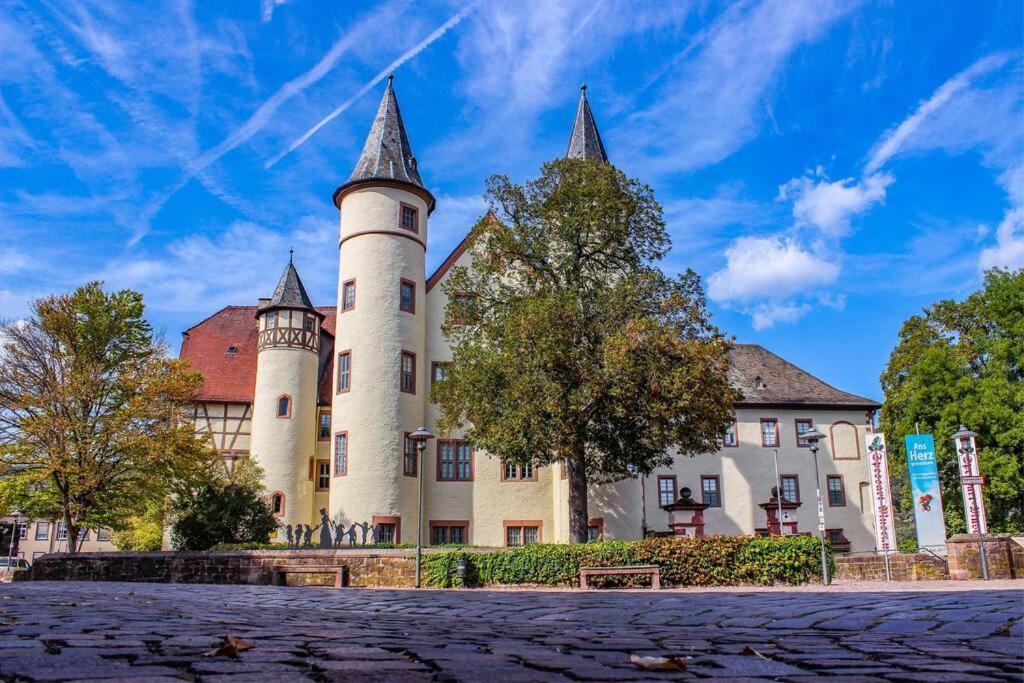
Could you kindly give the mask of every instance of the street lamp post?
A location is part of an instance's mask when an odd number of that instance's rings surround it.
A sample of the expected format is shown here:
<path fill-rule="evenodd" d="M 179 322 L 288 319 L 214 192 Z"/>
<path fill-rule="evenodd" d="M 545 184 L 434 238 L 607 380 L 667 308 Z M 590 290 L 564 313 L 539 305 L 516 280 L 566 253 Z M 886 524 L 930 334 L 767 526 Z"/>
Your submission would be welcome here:
<path fill-rule="evenodd" d="M 9 552 L 7 568 L 10 573 L 12 570 L 13 552 L 16 538 L 14 537 L 19 533 L 20 519 L 21 513 L 19 509 L 15 509 L 12 513 L 13 520 L 12 525 L 12 533 L 9 548 Z"/>
<path fill-rule="evenodd" d="M 408 436 L 416 444 L 417 452 L 418 504 L 415 580 L 415 588 L 421 588 L 421 565 L 423 520 L 424 462 L 424 457 L 427 441 L 435 437 L 424 427 L 421 427 Z"/>
<path fill-rule="evenodd" d="M 970 500 L 971 509 L 968 513 L 965 509 L 965 513 L 970 514 L 973 519 L 977 520 L 977 527 L 979 539 L 979 557 L 983 580 L 989 580 L 987 561 L 984 539 L 984 530 L 981 523 L 980 512 L 977 502 L 977 498 L 972 484 L 970 484 L 972 491 L 970 496 L 965 496 Z M 960 459 L 971 458 L 977 458 L 970 441 L 978 435 L 961 424 L 959 431 L 954 434 L 952 438 Z M 967 524 L 970 532 L 970 517 Z M 960 471 L 964 471 L 965 467 L 961 466 Z M 962 482 L 962 486 L 969 485 Z"/>
<path fill-rule="evenodd" d="M 818 522 L 820 541 L 820 549 L 822 578 L 824 586 L 830 584 L 825 543 L 825 527 L 824 508 L 820 484 L 820 477 L 818 465 L 818 441 L 826 436 L 818 431 L 813 426 L 810 431 L 802 433 L 802 438 L 808 442 L 814 459 Z"/>

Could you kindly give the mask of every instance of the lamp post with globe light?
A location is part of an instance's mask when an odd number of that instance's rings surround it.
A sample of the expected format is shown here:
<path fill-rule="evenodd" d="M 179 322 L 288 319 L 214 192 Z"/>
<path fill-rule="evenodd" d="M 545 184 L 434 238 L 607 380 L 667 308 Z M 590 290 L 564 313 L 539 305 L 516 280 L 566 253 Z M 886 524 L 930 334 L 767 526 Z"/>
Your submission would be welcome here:
<path fill-rule="evenodd" d="M 973 445 L 972 441 L 978 434 L 962 425 L 952 438 L 960 462 L 961 481 L 965 494 L 965 498 L 970 504 L 970 510 L 965 509 L 965 515 L 971 515 L 968 519 L 968 529 L 970 533 L 973 519 L 978 532 L 979 542 L 979 557 L 983 580 L 989 580 L 987 560 L 985 547 L 984 532 L 977 496 L 981 492 L 976 492 L 974 488 L 976 484 L 965 480 L 964 472 L 968 472 L 966 476 L 973 477 L 973 471 L 981 472 L 976 462 L 977 454 Z M 965 466 L 962 464 L 965 460 L 969 464 Z M 976 479 L 981 480 L 978 475 Z M 970 491 L 968 496 L 968 486 Z"/>
<path fill-rule="evenodd" d="M 13 519 L 12 526 L 12 531 L 9 549 L 9 553 L 7 567 L 8 571 L 12 571 L 13 553 L 16 540 L 16 536 L 19 532 L 20 522 L 20 518 L 22 514 L 20 510 L 16 508 L 11 515 Z"/>
<path fill-rule="evenodd" d="M 818 526 L 820 539 L 820 547 L 822 578 L 824 586 L 830 584 L 825 543 L 825 529 L 824 506 L 821 491 L 818 461 L 818 442 L 826 436 L 813 427 L 812 429 L 802 434 L 802 438 L 808 442 L 814 460 L 817 503 Z"/>
<path fill-rule="evenodd" d="M 424 454 L 427 442 L 435 437 L 425 427 L 421 427 L 409 435 L 409 439 L 415 443 L 417 450 L 418 506 L 416 550 L 415 588 L 421 588 L 421 564 L 422 542 L 423 516 L 424 466 Z"/>

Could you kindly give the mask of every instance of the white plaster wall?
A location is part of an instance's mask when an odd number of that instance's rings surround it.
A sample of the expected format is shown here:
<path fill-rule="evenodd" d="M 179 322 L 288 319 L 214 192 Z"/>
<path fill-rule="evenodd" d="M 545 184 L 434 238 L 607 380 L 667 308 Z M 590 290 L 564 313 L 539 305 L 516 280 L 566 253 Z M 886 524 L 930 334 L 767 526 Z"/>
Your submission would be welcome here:
<path fill-rule="evenodd" d="M 306 349 L 283 347 L 266 347 L 258 353 L 251 440 L 251 455 L 264 471 L 264 481 L 268 495 L 280 490 L 285 496 L 285 510 L 280 524 L 310 523 L 311 519 L 313 485 L 308 478 L 308 459 L 316 452 L 317 386 L 317 353 Z M 283 393 L 292 396 L 292 413 L 290 419 L 277 418 L 277 400 Z M 301 317 L 294 325 L 301 326 Z"/>
<path fill-rule="evenodd" d="M 415 537 L 416 490 L 414 478 L 403 476 L 402 447 L 404 432 L 412 432 L 422 425 L 429 365 L 425 353 L 424 244 L 427 237 L 427 204 L 416 194 L 395 188 L 365 187 L 346 195 L 342 200 L 340 226 L 340 259 L 335 354 L 350 349 L 352 356 L 352 384 L 349 392 L 338 394 L 334 385 L 332 432 L 348 431 L 348 474 L 331 478 L 330 513 L 345 523 L 371 521 L 374 515 L 396 515 L 402 517 L 401 532 L 403 542 Z M 399 363 L 402 350 L 416 353 L 416 395 L 399 391 Z M 399 311 L 399 287 L 402 277 L 416 283 L 416 314 Z M 417 235 L 398 227 L 400 201 L 419 208 L 419 230 Z M 342 282 L 356 278 L 356 301 L 354 310 L 341 312 Z"/>

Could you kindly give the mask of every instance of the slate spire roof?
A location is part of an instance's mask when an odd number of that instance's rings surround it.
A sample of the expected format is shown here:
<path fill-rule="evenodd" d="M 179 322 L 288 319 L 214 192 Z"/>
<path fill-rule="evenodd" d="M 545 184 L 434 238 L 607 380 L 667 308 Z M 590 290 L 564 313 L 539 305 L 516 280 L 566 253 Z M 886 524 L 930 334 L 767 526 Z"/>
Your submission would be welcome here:
<path fill-rule="evenodd" d="M 403 181 L 425 188 L 418 172 L 416 160 L 412 152 L 393 86 L 393 76 L 388 76 L 386 88 L 360 157 L 348 182 L 373 179 L 383 179 Z"/>
<path fill-rule="evenodd" d="M 261 299 L 258 309 L 258 314 L 271 309 L 283 308 L 316 311 L 294 265 L 291 255 L 274 292 L 270 299 Z"/>
<path fill-rule="evenodd" d="M 586 96 L 586 85 L 582 85 L 581 90 L 581 95 L 566 155 L 569 158 L 588 158 L 599 159 L 607 163 L 608 159 L 597 126 Z"/>

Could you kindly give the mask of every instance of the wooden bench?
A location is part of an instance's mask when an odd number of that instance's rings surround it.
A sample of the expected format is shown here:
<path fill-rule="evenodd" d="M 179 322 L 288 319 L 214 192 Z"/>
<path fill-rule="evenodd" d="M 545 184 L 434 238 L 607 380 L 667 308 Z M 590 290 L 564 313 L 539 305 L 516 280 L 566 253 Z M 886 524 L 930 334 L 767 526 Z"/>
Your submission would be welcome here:
<path fill-rule="evenodd" d="M 334 565 L 330 566 L 304 565 L 284 565 L 282 566 L 275 566 L 273 572 L 273 584 L 280 586 L 287 585 L 286 580 L 287 574 L 295 574 L 299 573 L 306 574 L 334 574 L 335 578 L 334 587 L 339 588 L 349 586 L 349 572 L 347 566 L 340 566 Z"/>
<path fill-rule="evenodd" d="M 656 565 L 636 565 L 632 566 L 608 567 L 584 567 L 580 569 L 580 589 L 589 589 L 588 578 L 594 576 L 625 575 L 649 575 L 651 578 L 651 589 L 656 590 L 660 590 L 660 568 Z"/>

